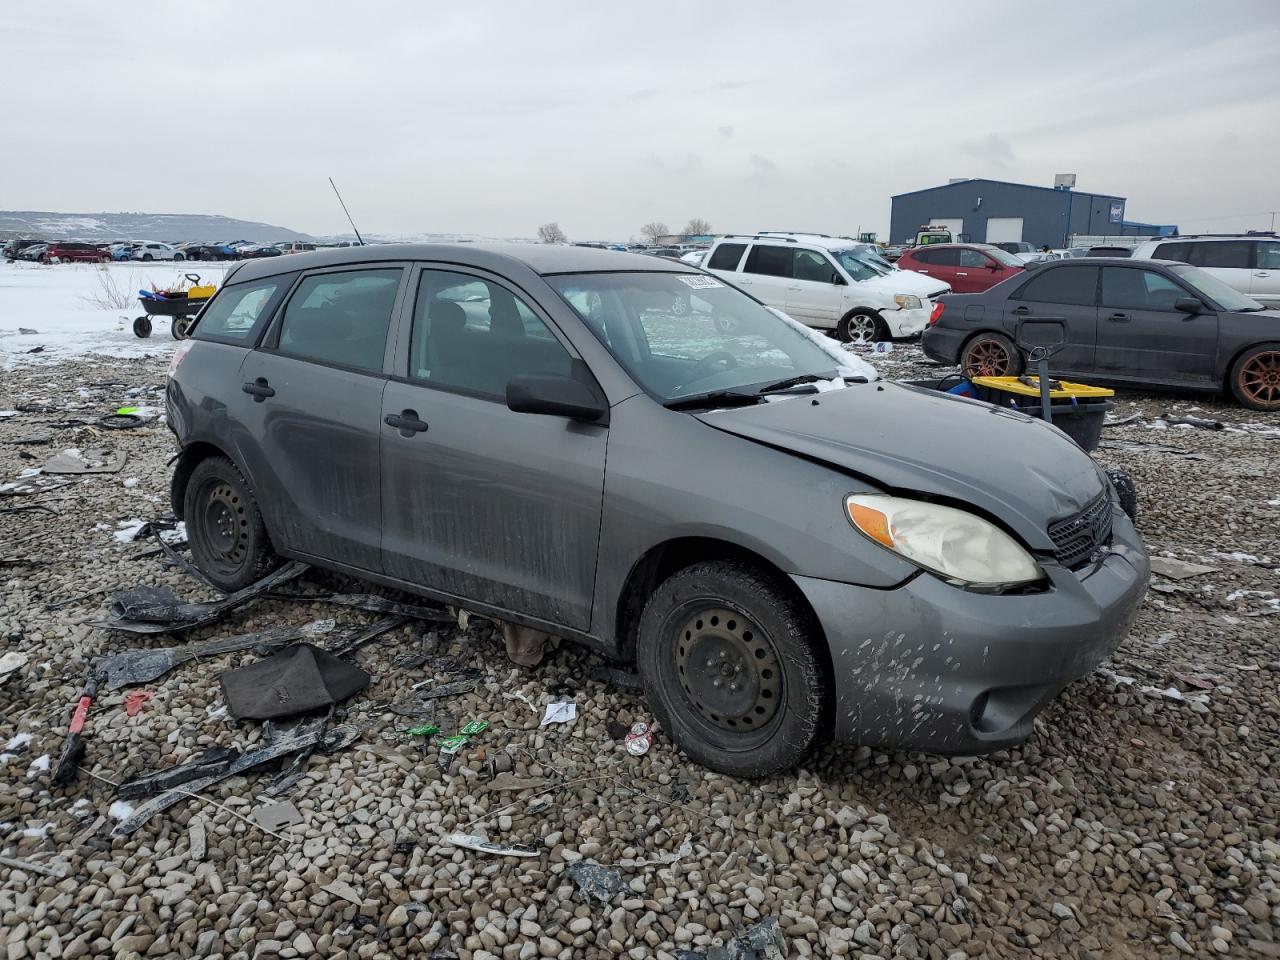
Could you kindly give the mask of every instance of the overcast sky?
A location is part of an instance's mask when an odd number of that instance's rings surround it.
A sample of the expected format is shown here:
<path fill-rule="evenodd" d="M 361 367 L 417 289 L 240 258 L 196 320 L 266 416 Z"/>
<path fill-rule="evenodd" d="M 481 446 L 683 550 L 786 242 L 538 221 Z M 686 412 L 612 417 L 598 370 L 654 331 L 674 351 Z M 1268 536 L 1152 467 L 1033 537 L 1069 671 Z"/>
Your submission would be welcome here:
<path fill-rule="evenodd" d="M 62 2 L 6 4 L 0 46 L 7 83 L 0 123 L 0 208 L 79 212 L 120 211 L 218 213 L 321 234 L 348 229 L 325 178 L 335 177 L 362 231 L 394 235 L 439 232 L 532 237 L 538 224 L 555 219 L 573 239 L 626 239 L 655 218 L 677 228 L 696 215 L 719 229 L 887 230 L 891 195 L 970 176 L 1051 185 L 1054 173 L 1078 173 L 1078 188 L 1126 196 L 1128 219 L 1178 223 L 1184 231 L 1268 226 L 1280 202 L 1280 3 L 1272 0 L 1117 2 L 847 3 L 567 3 L 152 3 Z"/>

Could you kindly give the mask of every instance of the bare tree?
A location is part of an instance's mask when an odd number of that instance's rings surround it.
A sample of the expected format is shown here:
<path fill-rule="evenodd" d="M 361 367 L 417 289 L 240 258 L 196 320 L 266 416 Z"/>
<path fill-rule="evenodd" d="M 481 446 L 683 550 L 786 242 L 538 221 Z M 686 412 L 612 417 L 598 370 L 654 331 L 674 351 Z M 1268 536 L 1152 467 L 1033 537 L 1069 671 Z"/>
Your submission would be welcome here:
<path fill-rule="evenodd" d="M 709 222 L 701 218 L 694 217 L 686 225 L 683 232 L 685 236 L 695 236 L 708 235 L 712 232 L 712 228 Z"/>
<path fill-rule="evenodd" d="M 538 238 L 540 242 L 550 244 L 567 242 L 567 236 L 556 222 L 551 222 L 539 226 L 537 232 Z"/>
<path fill-rule="evenodd" d="M 670 233 L 669 227 L 664 223 L 655 221 L 645 224 L 641 229 L 641 234 L 652 244 L 657 243 L 660 238 Z"/>

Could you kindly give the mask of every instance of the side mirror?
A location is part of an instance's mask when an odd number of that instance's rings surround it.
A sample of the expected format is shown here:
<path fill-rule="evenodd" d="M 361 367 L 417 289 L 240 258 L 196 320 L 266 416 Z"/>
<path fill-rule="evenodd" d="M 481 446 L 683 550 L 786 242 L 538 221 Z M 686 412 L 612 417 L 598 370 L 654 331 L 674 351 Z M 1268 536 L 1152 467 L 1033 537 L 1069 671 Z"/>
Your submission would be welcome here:
<path fill-rule="evenodd" d="M 608 409 L 604 400 L 592 387 L 573 377 L 555 374 L 531 374 L 515 376 L 508 382 L 506 390 L 507 407 L 515 412 L 560 416 L 583 421 L 599 421 L 606 416 Z"/>
<path fill-rule="evenodd" d="M 844 285 L 845 281 L 838 272 L 832 270 L 830 281 L 833 285 Z"/>
<path fill-rule="evenodd" d="M 1197 298 L 1193 297 L 1178 297 L 1174 302 L 1174 309 L 1181 312 L 1194 315 L 1204 312 L 1205 308 L 1204 304 Z"/>
<path fill-rule="evenodd" d="M 992 261 L 988 261 L 988 268 L 994 272 L 998 271 L 1002 269 L 1002 265 L 998 263 Z"/>

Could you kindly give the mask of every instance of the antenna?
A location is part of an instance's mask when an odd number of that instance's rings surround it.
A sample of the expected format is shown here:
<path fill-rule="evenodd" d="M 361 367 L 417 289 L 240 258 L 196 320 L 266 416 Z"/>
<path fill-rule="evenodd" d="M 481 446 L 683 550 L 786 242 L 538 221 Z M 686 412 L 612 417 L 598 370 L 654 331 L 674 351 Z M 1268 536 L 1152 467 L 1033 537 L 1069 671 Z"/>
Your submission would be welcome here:
<path fill-rule="evenodd" d="M 346 215 L 361 246 L 364 245 L 363 240 L 335 184 L 332 177 L 328 177 L 329 181 Z"/>

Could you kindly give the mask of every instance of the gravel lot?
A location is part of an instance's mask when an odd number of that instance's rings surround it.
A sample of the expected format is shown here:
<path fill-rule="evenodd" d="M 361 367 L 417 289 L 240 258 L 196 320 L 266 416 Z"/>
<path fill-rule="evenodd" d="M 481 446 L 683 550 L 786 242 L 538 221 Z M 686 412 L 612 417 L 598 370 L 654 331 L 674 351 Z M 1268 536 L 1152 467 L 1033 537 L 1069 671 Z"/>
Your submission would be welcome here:
<path fill-rule="evenodd" d="M 111 837 L 113 782 L 188 759 L 209 747 L 259 744 L 261 727 L 220 716 L 219 672 L 256 658 L 245 652 L 187 664 L 143 689 L 155 693 L 131 719 L 119 690 L 93 704 L 86 768 L 71 789 L 51 788 L 39 757 L 56 757 L 91 654 L 166 643 L 88 627 L 107 610 L 106 593 L 48 612 L 45 605 L 99 589 L 162 583 L 195 600 L 213 596 L 113 534 L 119 524 L 165 513 L 171 436 L 161 424 L 121 432 L 55 425 L 68 418 L 96 419 L 126 401 L 159 403 L 166 357 L 140 359 L 87 359 L 7 370 L 0 382 L 0 410 L 45 403 L 51 410 L 0 418 L 0 483 L 67 447 L 115 446 L 129 457 L 120 474 L 83 478 L 44 494 L 0 497 L 0 508 L 39 503 L 56 511 L 0 514 L 0 637 L 31 661 L 0 688 L 0 743 L 16 738 L 0 765 L 0 855 L 41 864 L 62 878 L 0 864 L 0 938 L 8 957 L 267 957 L 424 955 L 442 958 L 669 957 L 706 950 L 767 917 L 777 918 L 788 957 L 1280 957 L 1280 850 L 1277 766 L 1280 762 L 1280 420 L 1214 401 L 1150 395 L 1122 396 L 1114 416 L 1140 419 L 1106 430 L 1100 460 L 1127 468 L 1140 487 L 1140 527 L 1154 553 L 1212 565 L 1215 571 L 1182 581 L 1156 578 L 1133 632 L 1105 668 L 1069 688 L 1043 715 L 1025 747 L 975 759 L 825 749 L 800 773 L 759 783 L 738 782 L 689 765 L 660 733 L 646 757 L 628 756 L 616 728 L 647 716 L 637 693 L 590 678 L 600 659 L 566 645 L 533 670 L 513 666 L 489 623 L 439 631 L 406 626 L 358 654 L 376 681 L 348 704 L 346 720 L 367 728 L 355 747 L 313 761 L 291 798 L 306 820 L 272 837 L 247 820 L 270 773 L 229 780 L 180 803 L 126 839 Z M 457 675 L 397 657 L 450 656 L 482 676 L 475 691 L 440 701 L 455 723 L 489 721 L 446 771 L 387 706 L 419 682 Z M 203 638 L 334 616 L 342 626 L 377 619 L 342 607 L 262 600 L 191 636 Z M 616 868 L 627 888 L 607 904 L 584 899 L 567 871 L 582 859 Z M 530 859 L 494 857 L 442 844 L 444 834 L 458 830 L 542 848 Z M 903 345 L 875 362 L 888 376 L 940 373 Z M 539 729 L 541 707 L 568 692 L 578 703 L 576 722 Z M 1164 414 L 1221 419 L 1224 431 L 1167 426 Z M 315 571 L 294 586 L 315 591 L 358 585 Z"/>

